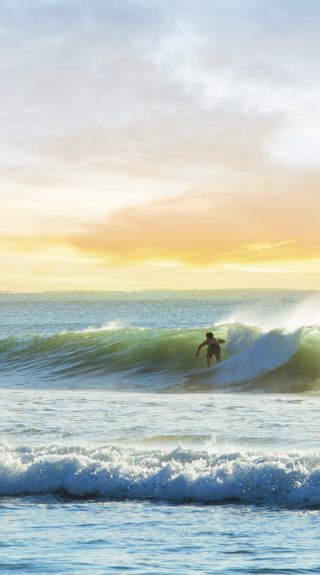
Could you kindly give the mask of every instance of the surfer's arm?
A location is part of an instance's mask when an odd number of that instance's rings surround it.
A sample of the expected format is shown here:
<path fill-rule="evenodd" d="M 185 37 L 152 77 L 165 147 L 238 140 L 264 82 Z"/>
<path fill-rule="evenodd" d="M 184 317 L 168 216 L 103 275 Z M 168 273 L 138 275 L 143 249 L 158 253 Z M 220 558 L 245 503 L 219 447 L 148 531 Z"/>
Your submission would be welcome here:
<path fill-rule="evenodd" d="M 207 343 L 206 339 L 205 341 L 201 343 L 198 347 L 196 354 L 196 356 L 198 356 L 201 349 L 201 348 L 207 344 Z"/>
<path fill-rule="evenodd" d="M 226 340 L 222 339 L 218 339 L 219 344 L 227 343 L 226 342 Z"/>

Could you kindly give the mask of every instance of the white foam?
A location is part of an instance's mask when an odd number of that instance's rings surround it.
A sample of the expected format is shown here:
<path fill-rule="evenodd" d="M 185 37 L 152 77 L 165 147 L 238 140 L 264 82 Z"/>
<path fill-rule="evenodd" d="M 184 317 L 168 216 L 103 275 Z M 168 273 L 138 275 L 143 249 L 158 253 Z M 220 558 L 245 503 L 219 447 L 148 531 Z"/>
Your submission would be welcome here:
<path fill-rule="evenodd" d="M 172 451 L 129 448 L 118 446 L 108 446 L 94 450 L 82 447 L 63 447 L 55 445 L 39 448 L 10 449 L 6 444 L 0 450 L 0 495 L 14 495 L 48 493 L 66 493 L 70 495 L 88 497 L 103 497 L 111 499 L 170 500 L 178 502 L 191 501 L 223 502 L 233 499 L 248 503 L 260 503 L 287 506 L 320 506 L 320 456 L 313 454 L 288 453 L 284 454 L 186 450 L 180 447 Z"/>
<path fill-rule="evenodd" d="M 250 381 L 266 373 L 271 372 L 283 365 L 285 365 L 296 352 L 300 344 L 301 329 L 289 334 L 279 330 L 273 330 L 267 333 L 264 333 L 257 337 L 256 333 L 252 329 L 248 329 L 238 326 L 231 329 L 228 334 L 228 343 L 226 350 L 233 355 L 215 367 L 213 380 L 215 385 L 223 385 L 238 384 Z"/>

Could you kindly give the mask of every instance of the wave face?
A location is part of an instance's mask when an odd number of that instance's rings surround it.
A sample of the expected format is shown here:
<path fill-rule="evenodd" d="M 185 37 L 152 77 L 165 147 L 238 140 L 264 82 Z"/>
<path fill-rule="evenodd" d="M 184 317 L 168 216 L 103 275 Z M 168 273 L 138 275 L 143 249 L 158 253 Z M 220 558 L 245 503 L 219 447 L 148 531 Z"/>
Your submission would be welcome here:
<path fill-rule="evenodd" d="M 92 449 L 81 447 L 63 447 L 55 445 L 35 448 L 10 448 L 3 443 L 0 452 L 0 496 L 15 495 L 57 494 L 90 498 L 104 498 L 118 500 L 168 500 L 176 502 L 202 502 L 221 503 L 233 501 L 252 504 L 276 505 L 282 507 L 320 507 L 320 455 L 304 454 L 248 453 L 232 452 L 228 453 L 190 450 L 179 447 L 172 451 L 129 448 L 117 445 Z"/>
<path fill-rule="evenodd" d="M 223 361 L 209 370 L 205 369 L 205 349 L 199 359 L 195 360 L 195 349 L 204 337 L 204 330 L 163 329 L 111 328 L 78 332 L 64 332 L 56 335 L 8 337 L 0 339 L 0 368 L 2 375 L 32 376 L 32 381 L 60 380 L 96 382 L 109 383 L 135 388 L 163 389 L 180 387 L 190 391 L 212 388 L 221 389 L 249 387 L 272 391 L 301 391 L 317 389 L 320 382 L 320 361 L 319 352 L 320 336 L 318 327 L 302 327 L 290 333 L 277 328 L 264 333 L 260 328 L 240 324 L 218 326 L 214 330 L 216 335 L 228 339 L 223 348 Z M 196 366 L 200 366 L 200 372 L 194 373 Z"/>

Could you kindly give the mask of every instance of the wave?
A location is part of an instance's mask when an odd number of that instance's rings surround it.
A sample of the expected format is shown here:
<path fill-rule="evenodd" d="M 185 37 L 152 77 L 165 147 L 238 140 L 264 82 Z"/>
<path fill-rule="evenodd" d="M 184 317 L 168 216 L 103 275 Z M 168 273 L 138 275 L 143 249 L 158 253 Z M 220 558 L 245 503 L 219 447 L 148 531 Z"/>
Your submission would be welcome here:
<path fill-rule="evenodd" d="M 282 507 L 320 507 L 320 456 L 315 454 L 288 453 L 282 454 L 274 453 L 216 452 L 185 449 L 181 446 L 171 451 L 161 450 L 151 450 L 113 445 L 92 449 L 85 447 L 62 447 L 54 444 L 44 447 L 26 447 L 14 448 L 2 443 L 0 451 L 0 496 L 15 496 L 43 494 L 58 494 L 79 497 L 121 500 L 169 500 L 175 502 L 194 502 L 223 503 L 234 501 L 250 504 L 276 505 Z"/>
<path fill-rule="evenodd" d="M 214 330 L 216 336 L 226 338 L 227 342 L 223 347 L 223 361 L 209 370 L 205 369 L 205 352 L 196 360 L 195 350 L 204 337 L 203 330 L 153 329 L 122 328 L 115 324 L 97 330 L 89 329 L 79 332 L 64 332 L 59 334 L 40 336 L 7 337 L 0 340 L 0 371 L 3 377 L 14 374 L 32 376 L 33 381 L 40 377 L 40 381 L 62 379 L 99 382 L 135 388 L 140 387 L 154 389 L 183 389 L 190 391 L 212 388 L 221 389 L 250 387 L 272 391 L 303 391 L 318 388 L 320 381 L 320 361 L 319 352 L 320 334 L 318 326 L 302 327 L 290 333 L 280 329 L 273 329 L 265 333 L 259 328 L 241 324 L 217 326 Z"/>

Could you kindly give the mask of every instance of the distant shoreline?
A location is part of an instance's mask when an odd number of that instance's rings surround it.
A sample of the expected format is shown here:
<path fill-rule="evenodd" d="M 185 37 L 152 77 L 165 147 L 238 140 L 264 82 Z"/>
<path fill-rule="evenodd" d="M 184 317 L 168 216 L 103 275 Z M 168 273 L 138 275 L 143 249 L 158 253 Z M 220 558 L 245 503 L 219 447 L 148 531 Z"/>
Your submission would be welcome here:
<path fill-rule="evenodd" d="M 315 293 L 320 292 L 320 289 L 288 288 L 215 288 L 211 289 L 156 289 L 116 290 L 105 290 L 101 289 L 93 290 L 83 290 L 79 289 L 73 290 L 48 290 L 30 291 L 0 290 L 0 295 L 35 295 L 48 294 L 52 295 L 57 294 L 77 294 L 81 295 L 96 294 L 104 294 L 108 295 L 123 294 L 149 294 L 158 295 L 183 293 L 190 294 L 202 294 L 235 293 L 259 293 L 263 292 L 292 293 L 296 292 L 303 293 Z"/>

